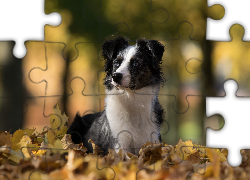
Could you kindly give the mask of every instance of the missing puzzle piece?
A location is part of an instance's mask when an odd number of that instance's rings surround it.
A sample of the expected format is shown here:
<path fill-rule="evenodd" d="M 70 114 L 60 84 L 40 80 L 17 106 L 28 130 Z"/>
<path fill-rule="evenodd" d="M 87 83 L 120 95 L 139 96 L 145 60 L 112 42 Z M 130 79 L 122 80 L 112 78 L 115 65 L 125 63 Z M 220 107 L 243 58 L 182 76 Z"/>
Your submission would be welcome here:
<path fill-rule="evenodd" d="M 0 1 L 0 17 L 8 17 L 0 19 L 2 25 L 0 37 L 1 41 L 4 40 L 4 41 L 15 40 L 16 43 L 12 53 L 17 57 L 20 58 L 24 57 L 26 53 L 26 49 L 24 45 L 25 41 L 30 39 L 44 41 L 44 24 L 51 24 L 56 25 L 60 24 L 61 16 L 57 13 L 53 13 L 47 16 L 44 12 L 44 4 L 45 4 L 44 0 L 39 0 L 35 1 L 29 0 L 24 0 L 20 1 L 16 0 L 11 0 L 7 1 Z M 16 16 L 12 16 L 13 12 L 15 12 Z"/>
<path fill-rule="evenodd" d="M 207 129 L 206 138 L 207 147 L 227 148 L 229 152 L 228 153 L 228 162 L 231 166 L 235 167 L 241 164 L 241 159 L 240 149 L 250 149 L 248 142 L 249 138 L 249 132 L 250 122 L 248 118 L 249 114 L 250 101 L 249 97 L 245 97 L 235 96 L 238 89 L 238 84 L 233 80 L 229 80 L 224 83 L 224 88 L 226 93 L 226 97 L 216 97 L 218 98 L 208 97 L 206 99 L 206 112 L 208 117 L 214 114 L 220 114 L 224 117 L 225 121 L 225 125 L 222 129 L 218 131 L 214 131 L 210 129 Z"/>

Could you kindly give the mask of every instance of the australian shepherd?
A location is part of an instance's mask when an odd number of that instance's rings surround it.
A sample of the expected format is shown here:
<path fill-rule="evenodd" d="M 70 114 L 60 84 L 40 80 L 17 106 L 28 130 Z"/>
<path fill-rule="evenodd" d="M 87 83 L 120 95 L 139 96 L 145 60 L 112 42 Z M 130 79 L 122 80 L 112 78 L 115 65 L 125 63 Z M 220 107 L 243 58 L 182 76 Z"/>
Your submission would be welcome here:
<path fill-rule="evenodd" d="M 102 46 L 102 55 L 105 61 L 104 70 L 107 76 L 103 79 L 107 95 L 105 99 L 105 109 L 101 112 L 93 114 L 88 114 L 82 117 L 77 113 L 75 118 L 68 130 L 68 134 L 71 134 L 73 143 L 78 143 L 82 142 L 89 152 L 93 152 L 92 146 L 87 140 L 92 139 L 96 145 L 100 147 L 104 154 L 107 154 L 109 147 L 117 151 L 121 148 L 126 152 L 130 152 L 138 155 L 140 147 L 148 141 L 153 142 L 161 142 L 160 128 L 163 122 L 163 117 L 164 111 L 158 100 L 159 89 L 163 83 L 162 62 L 162 58 L 164 51 L 164 46 L 159 42 L 155 40 L 138 39 L 135 45 L 130 46 L 128 39 L 122 37 L 118 37 L 112 40 L 106 40 Z"/>

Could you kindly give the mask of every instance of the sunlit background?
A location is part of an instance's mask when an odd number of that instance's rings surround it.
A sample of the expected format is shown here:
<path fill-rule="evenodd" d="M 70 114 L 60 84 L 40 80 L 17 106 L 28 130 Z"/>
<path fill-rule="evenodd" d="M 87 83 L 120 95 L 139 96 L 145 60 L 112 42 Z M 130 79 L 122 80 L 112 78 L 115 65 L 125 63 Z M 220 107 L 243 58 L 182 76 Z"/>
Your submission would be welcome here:
<path fill-rule="evenodd" d="M 104 63 L 100 55 L 102 42 L 107 38 L 114 38 L 119 35 L 128 37 L 132 46 L 138 38 L 156 39 L 166 46 L 163 58 L 163 68 L 166 81 L 159 94 L 159 100 L 165 110 L 165 120 L 162 130 L 162 139 L 168 144 L 176 144 L 180 138 L 184 140 L 191 139 L 194 143 L 205 144 L 205 130 L 207 126 L 217 129 L 223 126 L 223 119 L 219 116 L 215 116 L 208 119 L 205 113 L 205 96 L 223 96 L 223 82 L 228 78 L 235 78 L 241 84 L 240 95 L 249 94 L 248 76 L 242 76 L 241 72 L 248 73 L 248 59 L 250 55 L 248 51 L 249 44 L 241 41 L 244 31 L 239 25 L 232 28 L 235 37 L 233 42 L 216 42 L 206 41 L 206 20 L 208 16 L 219 19 L 223 16 L 224 10 L 215 6 L 212 10 L 207 8 L 206 1 L 196 0 L 172 0 L 168 1 L 162 0 L 136 0 L 76 1 L 72 2 L 64 0 L 45 0 L 45 13 L 58 12 L 62 15 L 62 23 L 57 27 L 45 25 L 45 42 L 26 41 L 27 55 L 22 59 L 16 59 L 12 53 L 14 42 L 0 42 L 0 65 L 1 69 L 0 90 L 1 95 L 0 104 L 0 130 L 13 132 L 20 128 L 35 128 L 39 133 L 44 127 L 49 125 L 49 116 L 52 112 L 52 107 L 58 102 L 61 110 L 65 112 L 71 123 L 77 111 L 83 114 L 101 111 L 105 108 L 104 100 L 105 94 L 102 82 L 105 73 L 101 71 Z"/>

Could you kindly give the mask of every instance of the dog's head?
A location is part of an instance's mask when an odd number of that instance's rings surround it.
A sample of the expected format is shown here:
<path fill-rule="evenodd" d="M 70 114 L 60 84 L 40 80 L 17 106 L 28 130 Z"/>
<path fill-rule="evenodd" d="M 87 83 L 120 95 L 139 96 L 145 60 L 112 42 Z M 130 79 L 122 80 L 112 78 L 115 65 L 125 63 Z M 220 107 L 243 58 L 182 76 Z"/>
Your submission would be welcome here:
<path fill-rule="evenodd" d="M 125 88 L 129 88 L 133 90 L 137 90 L 147 86 L 159 84 L 163 83 L 163 74 L 161 68 L 162 61 L 162 57 L 164 52 L 164 46 L 156 40 L 138 39 L 135 46 L 129 46 L 128 40 L 122 37 L 119 37 L 112 40 L 106 40 L 102 46 L 102 54 L 105 61 L 104 71 L 106 72 L 106 76 L 104 80 L 104 84 L 108 90 L 112 90 L 114 86 L 118 88 L 120 87 Z"/>

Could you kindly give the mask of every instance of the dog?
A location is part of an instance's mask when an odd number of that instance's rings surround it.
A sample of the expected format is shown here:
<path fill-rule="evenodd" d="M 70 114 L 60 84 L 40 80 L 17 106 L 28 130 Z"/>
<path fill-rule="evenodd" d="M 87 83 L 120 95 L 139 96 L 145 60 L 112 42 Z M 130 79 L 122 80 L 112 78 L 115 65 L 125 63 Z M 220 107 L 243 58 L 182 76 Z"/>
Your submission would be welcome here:
<path fill-rule="evenodd" d="M 105 109 L 101 112 L 93 114 L 88 114 L 82 117 L 77 113 L 73 122 L 66 133 L 71 134 L 72 141 L 77 144 L 82 142 L 89 152 L 93 152 L 92 146 L 88 141 L 90 138 L 102 150 L 103 155 L 107 154 L 109 147 L 118 151 L 121 147 L 126 153 L 129 152 L 138 155 L 140 147 L 148 141 L 153 142 L 161 142 L 160 129 L 163 123 L 164 111 L 158 100 L 158 95 L 160 88 L 164 81 L 162 69 L 162 58 L 164 51 L 164 45 L 155 40 L 137 39 L 135 46 L 129 46 L 129 40 L 120 36 L 112 40 L 106 40 L 102 46 L 102 55 L 105 61 L 104 69 L 106 76 L 104 79 L 105 90 L 107 95 L 105 99 Z"/>

